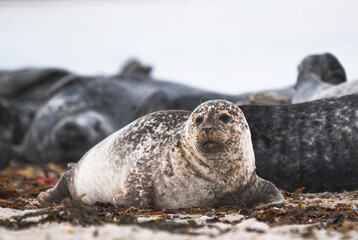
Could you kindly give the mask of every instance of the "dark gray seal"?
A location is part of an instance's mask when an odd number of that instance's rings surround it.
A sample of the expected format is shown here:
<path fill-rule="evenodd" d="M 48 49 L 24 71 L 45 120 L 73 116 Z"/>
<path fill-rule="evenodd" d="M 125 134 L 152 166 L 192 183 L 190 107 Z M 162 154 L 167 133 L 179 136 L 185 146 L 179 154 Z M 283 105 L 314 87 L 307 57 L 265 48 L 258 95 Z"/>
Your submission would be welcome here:
<path fill-rule="evenodd" d="M 34 115 L 40 106 L 44 101 L 46 93 L 51 86 L 62 79 L 65 76 L 69 74 L 69 72 L 65 70 L 56 68 L 24 68 L 17 70 L 4 70 L 0 71 L 0 139 L 4 140 L 11 143 L 19 144 L 21 141 Z"/>
<path fill-rule="evenodd" d="M 225 98 L 233 101 L 237 101 L 247 97 L 225 95 L 189 87 L 175 83 L 153 79 L 149 77 L 151 68 L 141 64 L 137 61 L 131 61 L 126 64 L 118 75 L 110 77 L 92 77 L 69 74 L 53 84 L 46 92 L 47 96 L 32 119 L 19 146 L 8 144 L 1 147 L 8 150 L 9 154 L 0 157 L 0 162 L 7 163 L 11 159 L 34 163 L 46 163 L 51 162 L 58 163 L 77 162 L 86 151 L 110 134 L 134 120 L 151 112 L 168 109 L 179 109 L 175 104 L 175 100 L 184 96 L 197 96 L 185 109 L 192 110 L 203 101 L 212 99 Z M 11 115 L 3 115 L 7 123 L 11 122 Z M 0 131 L 4 130 L 4 136 L 8 127 L 5 123 L 3 129 L 0 124 Z"/>
<path fill-rule="evenodd" d="M 126 112 L 126 114 L 121 114 L 123 108 L 132 108 L 135 103 L 134 95 L 124 89 L 116 88 L 114 82 L 106 78 L 100 78 L 82 77 L 73 75 L 69 76 L 52 88 L 48 99 L 37 112 L 25 135 L 20 147 L 23 157 L 26 162 L 37 163 L 46 163 L 51 162 L 58 163 L 77 162 L 80 157 L 90 148 L 115 131 L 122 125 L 128 123 L 135 117 L 135 113 Z M 124 98 L 130 101 L 133 99 L 133 104 L 123 101 Z"/>
<path fill-rule="evenodd" d="M 337 97 L 358 92 L 358 81 L 347 82 L 345 71 L 338 59 L 333 55 L 329 53 L 324 53 L 326 54 L 311 55 L 303 59 L 298 68 L 298 76 L 295 88 L 295 92 L 292 99 L 291 103 L 297 103 L 332 97 Z"/>
<path fill-rule="evenodd" d="M 330 98 L 297 104 L 274 106 L 240 106 L 245 115 L 251 130 L 258 175 L 272 182 L 279 187 L 291 191 L 303 187 L 308 192 L 320 192 L 329 191 L 333 192 L 347 190 L 358 190 L 358 149 L 355 145 L 358 141 L 358 95 L 354 94 L 336 98 Z"/>
<path fill-rule="evenodd" d="M 255 172 L 255 161 L 249 127 L 241 110 L 234 104 L 224 100 L 216 100 L 206 102 L 198 106 L 192 113 L 185 111 L 163 111 L 152 113 L 137 120 L 108 137 L 85 154 L 78 164 L 64 175 L 53 189 L 42 193 L 38 197 L 39 202 L 58 202 L 67 197 L 80 199 L 87 204 L 93 204 L 97 202 L 113 202 L 118 205 L 125 206 L 145 207 L 152 206 L 160 208 L 180 208 L 229 205 L 254 207 L 255 206 L 280 205 L 286 202 L 279 191 L 273 184 L 258 177 Z"/>
<path fill-rule="evenodd" d="M 92 77 L 75 75 L 63 70 L 47 68 L 43 69 L 25 69 L 0 73 L 0 84 L 1 88 L 0 93 L 4 98 L 0 98 L 0 148 L 7 152 L 0 157 L 0 166 L 6 166 L 10 159 L 32 163 L 45 163 L 49 162 L 64 163 L 76 161 L 89 149 L 107 136 L 137 117 L 137 110 L 142 100 L 136 89 L 124 86 L 118 78 L 96 76 Z M 150 75 L 150 68 L 142 65 L 135 60 L 125 65 L 120 75 L 131 77 L 138 76 L 143 79 L 146 74 Z M 15 134 L 17 141 L 11 141 Z"/>

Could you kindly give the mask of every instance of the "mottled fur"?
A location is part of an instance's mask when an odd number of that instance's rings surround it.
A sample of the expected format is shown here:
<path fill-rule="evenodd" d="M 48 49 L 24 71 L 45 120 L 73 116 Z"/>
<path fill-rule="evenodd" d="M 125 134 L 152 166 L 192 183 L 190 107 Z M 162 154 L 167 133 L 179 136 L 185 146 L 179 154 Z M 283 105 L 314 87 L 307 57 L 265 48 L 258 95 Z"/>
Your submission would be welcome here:
<path fill-rule="evenodd" d="M 63 177 L 55 188 L 46 193 L 41 193 L 38 198 L 40 202 L 57 202 L 69 195 L 61 187 L 67 185 L 72 198 L 80 199 L 87 204 L 92 204 L 96 202 L 112 202 L 124 206 L 171 208 L 181 208 L 197 206 L 247 205 L 251 207 L 259 205 L 281 204 L 285 201 L 277 188 L 271 183 L 257 177 L 255 171 L 255 162 L 249 127 L 242 112 L 236 105 L 223 100 L 207 101 L 199 106 L 192 113 L 185 111 L 163 111 L 150 114 L 137 120 L 108 137 L 89 151 L 72 170 Z M 64 191 L 63 195 L 57 193 Z"/>
<path fill-rule="evenodd" d="M 257 172 L 260 176 L 272 182 L 277 186 L 288 191 L 294 191 L 298 188 L 305 187 L 305 191 L 314 192 L 356 190 L 358 185 L 358 149 L 356 145 L 358 141 L 358 94 L 335 98 L 323 99 L 305 103 L 279 106 L 241 106 L 251 129 L 252 137 L 256 160 Z"/>

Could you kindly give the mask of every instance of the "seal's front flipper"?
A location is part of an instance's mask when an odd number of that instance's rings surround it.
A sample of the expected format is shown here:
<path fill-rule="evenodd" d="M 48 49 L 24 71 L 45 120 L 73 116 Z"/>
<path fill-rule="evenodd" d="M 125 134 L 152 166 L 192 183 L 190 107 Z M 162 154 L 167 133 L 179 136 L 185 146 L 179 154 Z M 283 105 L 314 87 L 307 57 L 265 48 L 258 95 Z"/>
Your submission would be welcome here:
<path fill-rule="evenodd" d="M 151 206 L 152 206 L 152 198 L 150 192 L 151 191 L 146 191 L 144 187 L 143 189 L 132 190 L 132 191 L 124 193 L 120 193 L 115 196 L 114 195 L 113 202 L 115 205 L 127 208 L 130 207 L 143 208 L 147 208 Z"/>
<path fill-rule="evenodd" d="M 256 191 L 247 207 L 251 208 L 256 207 L 256 208 L 271 207 L 275 206 L 278 207 L 282 206 L 285 202 L 285 200 L 281 193 L 274 184 L 259 177 L 257 177 L 256 187 Z"/>
<path fill-rule="evenodd" d="M 129 207 L 133 206 L 134 207 L 147 208 L 153 205 L 153 195 L 152 182 L 148 173 L 149 172 L 145 172 L 145 169 L 140 169 L 141 172 L 135 171 L 131 172 L 128 176 L 128 178 L 125 184 L 125 192 L 117 194 L 113 199 L 114 204 L 124 207 Z"/>

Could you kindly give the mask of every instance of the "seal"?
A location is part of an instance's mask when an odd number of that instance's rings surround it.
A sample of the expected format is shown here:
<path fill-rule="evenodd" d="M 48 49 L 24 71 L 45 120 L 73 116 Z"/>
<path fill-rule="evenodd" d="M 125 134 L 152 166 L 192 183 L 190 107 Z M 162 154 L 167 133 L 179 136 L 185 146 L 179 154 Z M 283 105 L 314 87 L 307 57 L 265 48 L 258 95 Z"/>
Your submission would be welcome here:
<path fill-rule="evenodd" d="M 345 70 L 337 58 L 333 55 L 329 53 L 323 53 L 325 54 L 310 55 L 302 60 L 298 68 L 298 75 L 294 94 L 291 103 L 298 103 L 331 97 L 337 97 L 354 93 L 358 91 L 358 82 L 347 82 Z"/>
<path fill-rule="evenodd" d="M 68 71 L 56 68 L 22 68 L 24 69 L 12 70 L 0 70 L 0 138 L 10 143 L 19 144 L 21 141 L 34 115 L 44 101 L 44 96 L 48 89 L 54 84 L 70 73 Z M 1 130 L 5 128 L 5 132 Z"/>
<path fill-rule="evenodd" d="M 97 202 L 113 202 L 118 205 L 127 207 L 132 206 L 138 207 L 181 208 L 211 206 L 246 206 L 250 207 L 272 205 L 282 205 L 285 201 L 279 190 L 271 183 L 262 179 L 256 175 L 254 153 L 251 140 L 250 130 L 242 111 L 233 103 L 223 100 L 212 100 L 200 104 L 191 114 L 187 111 L 160 111 L 145 116 L 135 121 L 111 135 L 87 152 L 74 168 L 64 174 L 56 186 L 48 191 L 39 194 L 38 199 L 41 203 L 59 202 L 64 198 L 69 197 L 82 200 L 85 204 L 93 204 Z"/>
<path fill-rule="evenodd" d="M 51 162 L 58 163 L 77 162 L 80 157 L 87 151 L 96 144 L 112 133 L 119 129 L 121 125 L 129 123 L 135 117 L 134 113 L 127 112 L 122 115 L 122 111 L 123 104 L 127 104 L 122 99 L 133 100 L 129 92 L 116 86 L 115 82 L 106 78 L 92 78 L 73 75 L 64 78 L 62 82 L 53 87 L 47 100 L 36 113 L 32 122 L 26 133 L 20 146 L 23 158 L 28 162 L 35 163 L 44 163 Z M 130 108 L 134 105 L 128 105 L 125 109 Z M 117 91 L 121 91 L 119 95 Z"/>
<path fill-rule="evenodd" d="M 16 115 L 22 116 L 18 119 L 28 124 L 23 124 L 26 128 L 19 144 L 7 144 L 5 148 L 10 148 L 10 154 L 0 157 L 0 161 L 7 163 L 11 160 L 24 161 L 30 163 L 46 163 L 50 162 L 59 163 L 77 162 L 89 149 L 112 133 L 140 117 L 152 112 L 169 109 L 183 109 L 191 111 L 203 101 L 215 99 L 227 99 L 235 102 L 244 98 L 240 96 L 232 96 L 214 93 L 170 82 L 162 81 L 150 78 L 150 68 L 136 61 L 130 61 L 119 74 L 111 77 L 96 76 L 92 77 L 69 74 L 52 84 L 46 91 L 46 97 L 31 118 L 24 119 L 23 114 L 14 114 L 10 105 L 0 99 L 0 139 L 7 140 L 8 133 L 11 125 L 16 122 Z M 187 101 L 180 101 L 180 99 L 188 97 Z M 1 139 L 1 135 L 6 136 Z"/>
<path fill-rule="evenodd" d="M 328 98 L 297 104 L 270 106 L 240 106 L 250 126 L 255 155 L 258 175 L 270 181 L 280 188 L 291 192 L 305 186 L 305 192 L 337 192 L 357 190 L 358 174 L 358 150 L 356 146 L 358 126 L 356 119 L 358 118 L 358 94 L 353 94 L 335 98 Z"/>

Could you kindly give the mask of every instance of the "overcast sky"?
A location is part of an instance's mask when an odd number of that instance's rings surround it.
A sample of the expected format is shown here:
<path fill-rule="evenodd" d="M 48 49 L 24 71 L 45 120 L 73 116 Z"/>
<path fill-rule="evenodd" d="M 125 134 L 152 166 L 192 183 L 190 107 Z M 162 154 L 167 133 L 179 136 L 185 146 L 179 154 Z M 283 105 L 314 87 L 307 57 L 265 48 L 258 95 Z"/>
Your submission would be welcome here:
<path fill-rule="evenodd" d="M 248 91 L 284 87 L 295 83 L 297 66 L 303 57 L 315 53 L 330 52 L 337 56 L 345 68 L 349 79 L 358 79 L 358 0 L 303 0 L 297 1 L 275 0 L 242 1 L 236 0 L 169 0 L 85 1 L 0 1 L 0 68 L 5 69 L 29 66 L 49 66 L 62 67 L 83 74 L 114 74 L 127 58 L 136 57 L 153 66 L 155 77 L 179 82 L 206 89 L 230 93 L 240 93 Z"/>

